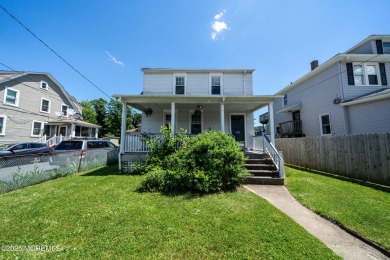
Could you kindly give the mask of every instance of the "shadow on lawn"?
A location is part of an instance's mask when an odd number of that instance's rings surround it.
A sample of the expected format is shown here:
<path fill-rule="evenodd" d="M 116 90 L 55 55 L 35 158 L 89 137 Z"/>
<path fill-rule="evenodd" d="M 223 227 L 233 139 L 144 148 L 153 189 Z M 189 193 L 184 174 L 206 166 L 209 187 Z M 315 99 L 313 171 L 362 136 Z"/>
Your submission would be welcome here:
<path fill-rule="evenodd" d="M 107 176 L 114 175 L 112 176 L 123 175 L 127 175 L 119 172 L 118 167 L 116 164 L 111 164 L 113 165 L 108 165 L 91 171 L 85 174 L 80 175 L 85 177 L 96 176 Z"/>

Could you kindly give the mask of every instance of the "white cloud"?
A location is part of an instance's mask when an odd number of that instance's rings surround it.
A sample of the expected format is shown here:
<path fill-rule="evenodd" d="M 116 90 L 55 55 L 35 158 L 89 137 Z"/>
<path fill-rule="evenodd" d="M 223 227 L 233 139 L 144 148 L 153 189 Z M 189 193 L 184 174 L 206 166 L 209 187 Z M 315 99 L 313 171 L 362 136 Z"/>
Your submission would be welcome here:
<path fill-rule="evenodd" d="M 122 66 L 126 65 L 121 61 L 118 60 L 107 51 L 106 52 L 106 53 L 113 62 Z"/>
<path fill-rule="evenodd" d="M 212 23 L 212 27 L 213 31 L 211 32 L 211 36 L 212 40 L 216 40 L 220 38 L 225 30 L 229 29 L 229 28 L 226 22 L 225 23 L 222 19 L 226 11 L 225 9 L 224 11 L 219 13 L 214 16 L 214 22 Z"/>

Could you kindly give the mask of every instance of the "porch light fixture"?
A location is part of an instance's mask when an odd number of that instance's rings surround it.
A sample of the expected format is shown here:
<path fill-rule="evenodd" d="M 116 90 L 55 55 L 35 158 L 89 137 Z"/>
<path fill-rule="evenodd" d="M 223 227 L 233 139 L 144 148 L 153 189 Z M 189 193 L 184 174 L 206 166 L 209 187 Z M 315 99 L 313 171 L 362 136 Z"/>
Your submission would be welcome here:
<path fill-rule="evenodd" d="M 152 115 L 153 111 L 151 108 L 148 108 L 144 111 L 147 117 L 148 117 Z"/>

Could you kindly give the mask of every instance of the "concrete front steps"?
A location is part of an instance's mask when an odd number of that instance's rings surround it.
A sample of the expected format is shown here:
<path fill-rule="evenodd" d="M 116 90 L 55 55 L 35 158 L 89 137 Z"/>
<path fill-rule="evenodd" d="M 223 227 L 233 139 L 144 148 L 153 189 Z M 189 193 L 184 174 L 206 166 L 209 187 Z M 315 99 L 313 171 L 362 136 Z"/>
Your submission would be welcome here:
<path fill-rule="evenodd" d="M 279 173 L 277 169 L 269 155 L 264 153 L 249 152 L 245 152 L 245 157 L 247 158 L 245 166 L 248 171 L 251 175 L 246 177 L 243 181 L 243 184 L 248 184 L 269 185 L 284 185 L 284 178 L 279 178 Z"/>

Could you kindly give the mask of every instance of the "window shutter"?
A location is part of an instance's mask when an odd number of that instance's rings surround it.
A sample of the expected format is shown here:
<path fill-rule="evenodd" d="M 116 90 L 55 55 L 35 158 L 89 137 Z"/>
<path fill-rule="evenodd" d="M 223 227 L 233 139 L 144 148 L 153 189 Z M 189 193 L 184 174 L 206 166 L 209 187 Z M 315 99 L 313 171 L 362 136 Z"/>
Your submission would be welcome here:
<path fill-rule="evenodd" d="M 352 63 L 346 63 L 347 71 L 348 81 L 348 85 L 354 85 L 354 79 L 353 68 Z"/>
<path fill-rule="evenodd" d="M 378 54 L 383 54 L 383 49 L 382 40 L 376 40 L 377 55 Z"/>
<path fill-rule="evenodd" d="M 379 63 L 380 73 L 382 85 L 387 85 L 387 79 L 386 75 L 385 64 L 383 63 Z"/>

